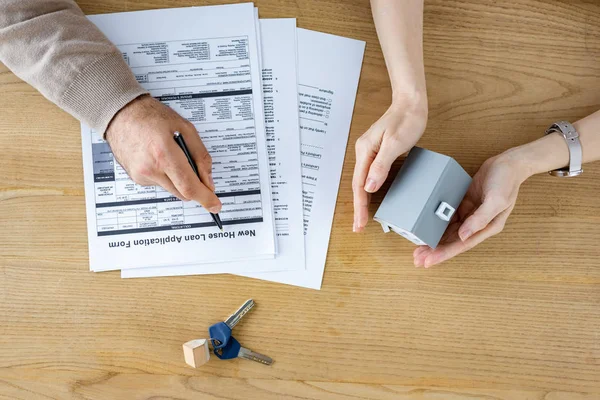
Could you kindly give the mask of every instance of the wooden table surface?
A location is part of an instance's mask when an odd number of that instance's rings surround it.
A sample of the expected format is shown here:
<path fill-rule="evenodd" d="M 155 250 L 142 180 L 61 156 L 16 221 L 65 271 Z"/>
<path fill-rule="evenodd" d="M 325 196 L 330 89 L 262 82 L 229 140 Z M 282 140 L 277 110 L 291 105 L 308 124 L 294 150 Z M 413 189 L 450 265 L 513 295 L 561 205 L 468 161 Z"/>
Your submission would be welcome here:
<path fill-rule="evenodd" d="M 351 178 L 354 161 L 354 141 L 385 111 L 392 95 L 367 0 L 257 0 L 261 17 L 297 17 L 298 26 L 364 40 L 367 45 L 321 292 L 226 275 L 130 280 L 122 280 L 118 273 L 89 273 L 79 124 L 2 66 L 0 72 L 0 399 L 428 399 L 576 400 L 600 399 L 600 164 L 587 165 L 583 176 L 568 181 L 539 175 L 526 182 L 504 232 L 466 254 L 432 270 L 414 269 L 411 244 L 395 234 L 386 235 L 372 222 L 364 234 L 352 234 Z M 505 149 L 538 138 L 549 123 L 559 119 L 575 120 L 600 108 L 600 3 L 587 1 L 425 1 L 425 58 L 430 106 L 430 121 L 420 145 L 454 156 L 472 175 L 485 159 Z M 271 368 L 240 359 L 225 363 L 214 359 L 197 371 L 184 365 L 181 343 L 205 335 L 208 326 L 227 315 L 250 296 L 259 304 L 235 330 L 246 346 L 272 356 L 277 361 Z M 198 5 L 194 0 L 82 0 L 78 2 L 87 14 Z M 376 194 L 371 208 L 374 212 L 383 195 Z"/>

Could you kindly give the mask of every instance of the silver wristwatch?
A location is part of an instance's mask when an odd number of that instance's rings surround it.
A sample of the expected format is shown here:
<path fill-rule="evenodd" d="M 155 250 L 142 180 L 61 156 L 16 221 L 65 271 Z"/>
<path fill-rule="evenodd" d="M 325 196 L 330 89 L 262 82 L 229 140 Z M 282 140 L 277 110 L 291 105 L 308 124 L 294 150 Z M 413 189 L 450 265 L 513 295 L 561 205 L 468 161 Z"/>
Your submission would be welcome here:
<path fill-rule="evenodd" d="M 544 134 L 548 134 L 556 132 L 560 133 L 565 139 L 569 150 L 570 161 L 569 162 L 569 166 L 551 171 L 548 174 L 559 177 L 570 177 L 579 175 L 583 172 L 582 167 L 582 147 L 579 138 L 579 134 L 573 126 L 573 125 L 566 121 L 559 121 L 550 126 Z"/>

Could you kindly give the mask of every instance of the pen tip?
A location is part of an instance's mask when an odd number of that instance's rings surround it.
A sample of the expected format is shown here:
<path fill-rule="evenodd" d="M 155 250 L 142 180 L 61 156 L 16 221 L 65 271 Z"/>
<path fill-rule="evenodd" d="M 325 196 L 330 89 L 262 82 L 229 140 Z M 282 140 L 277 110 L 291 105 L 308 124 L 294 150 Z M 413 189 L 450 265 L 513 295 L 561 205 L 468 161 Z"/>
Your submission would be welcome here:
<path fill-rule="evenodd" d="M 224 232 L 224 229 L 222 228 L 219 229 L 221 230 L 219 231 Z"/>

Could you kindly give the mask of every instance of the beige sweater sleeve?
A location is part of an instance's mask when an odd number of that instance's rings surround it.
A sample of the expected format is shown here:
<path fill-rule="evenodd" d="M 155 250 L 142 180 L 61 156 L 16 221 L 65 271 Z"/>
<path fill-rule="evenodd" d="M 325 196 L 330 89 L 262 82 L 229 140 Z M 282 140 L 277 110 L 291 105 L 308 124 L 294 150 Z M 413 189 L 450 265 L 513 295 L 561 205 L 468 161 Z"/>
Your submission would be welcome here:
<path fill-rule="evenodd" d="M 138 84 L 119 51 L 86 17 L 73 0 L 0 0 L 0 60 L 18 76 L 40 91 L 44 96 L 72 115 L 103 134 L 112 118 L 125 104 L 147 92 Z"/>

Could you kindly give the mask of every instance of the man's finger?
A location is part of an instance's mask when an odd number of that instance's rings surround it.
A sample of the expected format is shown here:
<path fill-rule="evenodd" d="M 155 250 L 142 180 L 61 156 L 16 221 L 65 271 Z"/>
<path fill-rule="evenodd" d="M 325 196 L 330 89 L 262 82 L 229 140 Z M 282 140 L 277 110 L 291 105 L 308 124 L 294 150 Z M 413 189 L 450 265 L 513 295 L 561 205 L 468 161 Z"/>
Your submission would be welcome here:
<path fill-rule="evenodd" d="M 165 163 L 165 168 L 164 172 L 184 198 L 194 200 L 199 203 L 211 213 L 218 213 L 223 205 L 213 191 L 203 184 L 195 174 L 184 154 L 174 141 L 166 143 L 168 157 Z"/>
<path fill-rule="evenodd" d="M 464 241 L 468 240 L 474 234 L 486 228 L 491 221 L 507 208 L 502 200 L 495 197 L 490 197 L 483 202 L 473 213 L 473 214 L 466 219 L 459 230 L 459 235 L 461 240 Z"/>
<path fill-rule="evenodd" d="M 205 186 L 214 191 L 215 187 L 212 172 L 212 159 L 193 124 L 185 124 L 180 127 L 180 132 L 183 136 L 190 153 L 196 164 L 201 180 Z"/>
<path fill-rule="evenodd" d="M 164 189 L 166 190 L 174 196 L 184 201 L 189 201 L 190 199 L 185 198 L 176 188 L 172 181 L 168 178 L 166 174 L 163 173 L 159 175 L 154 177 L 156 184 L 160 186 Z"/>
<path fill-rule="evenodd" d="M 393 163 L 399 156 L 408 150 L 401 146 L 396 142 L 384 137 L 382 144 L 375 158 L 370 166 L 365 185 L 365 190 L 370 193 L 374 193 L 382 186 L 386 179 Z"/>

